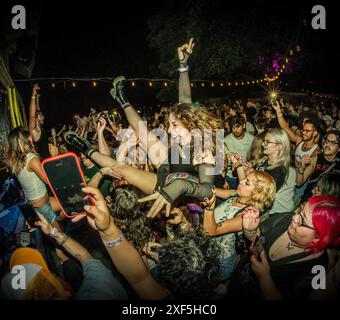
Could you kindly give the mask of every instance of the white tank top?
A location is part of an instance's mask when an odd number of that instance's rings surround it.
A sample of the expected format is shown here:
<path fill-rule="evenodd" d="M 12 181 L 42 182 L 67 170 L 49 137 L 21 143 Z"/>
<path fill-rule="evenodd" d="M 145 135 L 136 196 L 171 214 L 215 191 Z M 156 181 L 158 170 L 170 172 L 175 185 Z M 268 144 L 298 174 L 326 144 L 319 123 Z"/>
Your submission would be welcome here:
<path fill-rule="evenodd" d="M 28 153 L 26 156 L 26 163 L 24 167 L 21 171 L 17 178 L 18 178 L 27 199 L 31 201 L 36 200 L 42 197 L 47 193 L 47 189 L 45 184 L 44 183 L 33 171 L 29 172 L 27 168 L 28 163 L 35 157 L 39 158 L 37 154 L 32 153 Z"/>
<path fill-rule="evenodd" d="M 295 160 L 297 161 L 301 161 L 301 159 L 305 156 L 311 156 L 313 152 L 317 149 L 318 145 L 316 144 L 314 144 L 314 146 L 308 150 L 307 151 L 303 151 L 302 148 L 303 142 L 301 142 L 297 147 L 295 151 Z"/>

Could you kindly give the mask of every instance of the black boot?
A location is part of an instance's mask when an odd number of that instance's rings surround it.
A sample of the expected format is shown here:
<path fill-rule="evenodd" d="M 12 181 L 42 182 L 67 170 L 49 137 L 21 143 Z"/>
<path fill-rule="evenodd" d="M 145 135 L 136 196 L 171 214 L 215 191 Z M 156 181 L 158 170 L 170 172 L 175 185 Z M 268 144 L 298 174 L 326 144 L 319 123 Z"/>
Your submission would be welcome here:
<path fill-rule="evenodd" d="M 130 102 L 126 99 L 123 89 L 124 89 L 125 81 L 125 77 L 121 76 L 116 78 L 115 78 L 113 82 L 113 87 L 110 91 L 111 96 L 118 102 L 122 109 L 124 109 L 129 106 L 131 106 Z"/>
<path fill-rule="evenodd" d="M 74 147 L 85 155 L 90 158 L 91 155 L 95 150 L 91 144 L 85 139 L 80 138 L 76 133 L 72 131 L 67 131 L 69 132 L 64 133 L 64 138 L 67 143 Z"/>

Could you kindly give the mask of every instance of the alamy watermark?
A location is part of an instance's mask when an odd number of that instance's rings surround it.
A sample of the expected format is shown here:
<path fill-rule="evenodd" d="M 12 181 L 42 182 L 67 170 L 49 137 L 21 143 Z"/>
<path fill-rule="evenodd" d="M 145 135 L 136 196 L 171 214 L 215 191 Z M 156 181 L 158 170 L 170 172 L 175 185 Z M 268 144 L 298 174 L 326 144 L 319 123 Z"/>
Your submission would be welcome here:
<path fill-rule="evenodd" d="M 132 163 L 141 165 L 147 164 L 149 159 L 151 163 L 166 164 L 195 164 L 206 163 L 214 165 L 214 167 L 207 168 L 206 175 L 218 175 L 223 171 L 224 165 L 224 129 L 204 129 L 203 131 L 197 128 L 189 131 L 188 129 L 173 130 L 170 135 L 170 140 L 167 132 L 159 128 L 147 131 L 147 121 L 139 121 L 138 137 L 133 129 L 121 129 L 117 134 L 116 139 L 121 142 L 116 154 L 117 161 L 121 163 L 132 164 Z"/>
<path fill-rule="evenodd" d="M 26 28 L 26 10 L 24 6 L 22 5 L 16 5 L 12 7 L 11 13 L 14 14 L 14 17 L 12 18 L 11 25 L 14 30 L 18 30 L 20 29 L 25 30 Z"/>

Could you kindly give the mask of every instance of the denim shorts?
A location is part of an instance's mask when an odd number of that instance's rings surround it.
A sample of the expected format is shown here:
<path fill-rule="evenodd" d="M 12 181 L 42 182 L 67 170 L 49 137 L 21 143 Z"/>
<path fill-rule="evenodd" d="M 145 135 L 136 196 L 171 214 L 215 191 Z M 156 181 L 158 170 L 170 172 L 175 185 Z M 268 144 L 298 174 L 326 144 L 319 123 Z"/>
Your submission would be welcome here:
<path fill-rule="evenodd" d="M 235 254 L 225 258 L 220 258 L 219 264 L 220 266 L 219 279 L 220 281 L 224 281 L 230 278 L 231 275 L 235 268 L 237 260 L 237 255 Z"/>
<path fill-rule="evenodd" d="M 47 221 L 51 224 L 56 220 L 56 215 L 53 211 L 50 202 L 48 202 L 48 203 L 41 207 L 34 209 L 36 210 L 45 217 Z"/>

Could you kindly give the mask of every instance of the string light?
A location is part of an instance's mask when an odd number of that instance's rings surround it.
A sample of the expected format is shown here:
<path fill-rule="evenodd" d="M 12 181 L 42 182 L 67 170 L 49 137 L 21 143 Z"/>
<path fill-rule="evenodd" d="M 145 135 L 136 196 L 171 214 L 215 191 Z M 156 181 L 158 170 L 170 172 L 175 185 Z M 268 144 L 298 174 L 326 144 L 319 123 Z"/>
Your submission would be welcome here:
<path fill-rule="evenodd" d="M 54 82 L 53 81 L 51 85 L 53 89 L 54 88 L 56 87 L 56 86 Z"/>
<path fill-rule="evenodd" d="M 75 88 L 76 86 L 76 84 L 73 80 L 72 82 L 72 87 Z"/>
<path fill-rule="evenodd" d="M 132 81 L 131 84 L 132 87 L 135 87 L 136 85 L 134 81 Z"/>
<path fill-rule="evenodd" d="M 153 85 L 151 81 L 149 81 L 149 86 L 152 87 Z"/>
<path fill-rule="evenodd" d="M 92 85 L 93 87 L 97 87 L 97 82 L 96 81 L 92 81 Z"/>
<path fill-rule="evenodd" d="M 194 87 L 194 83 L 192 81 L 191 83 L 191 87 Z"/>
<path fill-rule="evenodd" d="M 166 82 L 164 82 L 164 87 L 168 87 L 168 83 Z"/>

